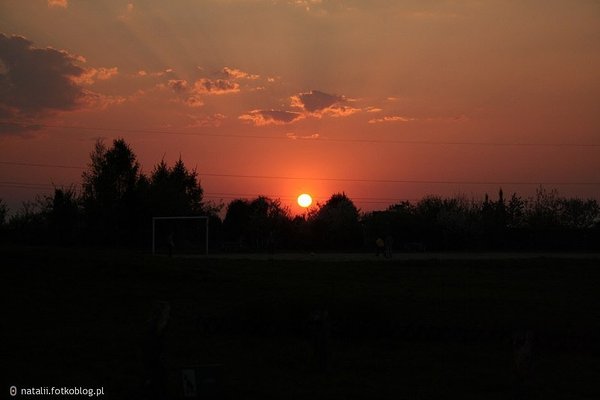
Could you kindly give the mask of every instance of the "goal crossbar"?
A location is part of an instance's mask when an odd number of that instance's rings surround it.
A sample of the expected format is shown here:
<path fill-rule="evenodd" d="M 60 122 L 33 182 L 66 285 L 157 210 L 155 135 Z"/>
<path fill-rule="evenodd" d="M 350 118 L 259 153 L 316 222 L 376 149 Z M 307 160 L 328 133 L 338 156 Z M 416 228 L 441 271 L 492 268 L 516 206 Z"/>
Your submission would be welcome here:
<path fill-rule="evenodd" d="M 205 229 L 205 250 L 208 255 L 208 228 L 209 216 L 158 216 L 156 217 L 152 217 L 152 255 L 155 255 L 156 248 L 156 231 L 155 226 L 157 220 L 182 220 L 197 219 L 202 220 L 202 219 L 206 220 Z"/>

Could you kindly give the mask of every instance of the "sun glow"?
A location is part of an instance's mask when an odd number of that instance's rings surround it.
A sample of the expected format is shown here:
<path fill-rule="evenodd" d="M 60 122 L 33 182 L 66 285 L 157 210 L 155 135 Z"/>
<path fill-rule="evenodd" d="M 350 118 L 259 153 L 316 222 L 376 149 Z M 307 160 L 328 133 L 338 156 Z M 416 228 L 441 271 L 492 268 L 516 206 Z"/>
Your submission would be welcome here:
<path fill-rule="evenodd" d="M 309 207 L 312 203 L 312 197 L 308 194 L 304 193 L 304 194 L 299 195 L 297 199 L 298 205 L 304 208 L 305 208 Z"/>

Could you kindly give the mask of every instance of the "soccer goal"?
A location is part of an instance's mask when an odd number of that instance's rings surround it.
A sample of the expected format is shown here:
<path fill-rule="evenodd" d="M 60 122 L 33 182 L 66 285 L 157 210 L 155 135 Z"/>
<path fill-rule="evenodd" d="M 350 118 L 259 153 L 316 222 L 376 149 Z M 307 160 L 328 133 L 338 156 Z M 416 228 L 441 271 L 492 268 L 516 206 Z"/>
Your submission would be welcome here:
<path fill-rule="evenodd" d="M 208 254 L 209 240 L 209 216 L 186 216 L 164 217 L 158 217 L 152 217 L 152 254 L 162 253 L 173 254 Z"/>

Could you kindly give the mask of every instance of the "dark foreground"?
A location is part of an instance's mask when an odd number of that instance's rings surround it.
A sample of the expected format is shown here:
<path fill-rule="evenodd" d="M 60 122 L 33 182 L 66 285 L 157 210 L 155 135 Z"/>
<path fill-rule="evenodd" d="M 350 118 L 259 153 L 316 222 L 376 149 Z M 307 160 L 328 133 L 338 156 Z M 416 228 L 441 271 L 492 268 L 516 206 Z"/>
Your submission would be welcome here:
<path fill-rule="evenodd" d="M 340 262 L 317 260 L 172 259 L 119 251 L 30 248 L 2 248 L 2 273 L 4 318 L 1 354 L 4 371 L 2 392 L 12 385 L 19 387 L 70 386 L 104 388 L 105 398 L 143 399 L 148 389 L 146 382 L 156 369 L 149 368 L 153 343 L 158 346 L 169 400 L 182 397 L 182 368 L 197 367 L 197 391 L 216 398 L 309 399 L 448 398 L 476 399 L 539 398 L 581 399 L 600 398 L 600 271 L 598 259 L 535 258 L 520 260 L 368 260 Z M 168 302 L 171 314 L 160 345 L 148 339 L 149 321 L 158 302 Z"/>

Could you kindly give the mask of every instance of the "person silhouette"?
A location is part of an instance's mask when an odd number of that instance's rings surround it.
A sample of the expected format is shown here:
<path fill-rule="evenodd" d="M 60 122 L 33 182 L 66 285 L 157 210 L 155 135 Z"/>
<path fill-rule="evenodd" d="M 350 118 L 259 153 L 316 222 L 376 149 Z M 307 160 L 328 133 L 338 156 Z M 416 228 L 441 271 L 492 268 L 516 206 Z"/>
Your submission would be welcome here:
<path fill-rule="evenodd" d="M 385 242 L 384 241 L 381 237 L 378 237 L 375 242 L 376 246 L 376 256 L 379 257 L 380 255 L 384 255 Z"/>
<path fill-rule="evenodd" d="M 385 239 L 385 245 L 384 243 L 385 249 L 385 257 L 388 258 L 392 258 L 393 250 L 393 242 L 394 240 L 392 236 L 391 235 L 387 235 Z"/>
<path fill-rule="evenodd" d="M 167 235 L 167 239 L 168 253 L 169 257 L 172 257 L 174 252 L 175 246 L 174 238 L 174 234 L 172 231 Z"/>

